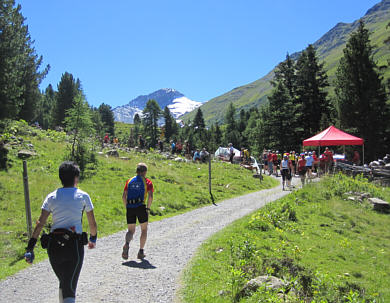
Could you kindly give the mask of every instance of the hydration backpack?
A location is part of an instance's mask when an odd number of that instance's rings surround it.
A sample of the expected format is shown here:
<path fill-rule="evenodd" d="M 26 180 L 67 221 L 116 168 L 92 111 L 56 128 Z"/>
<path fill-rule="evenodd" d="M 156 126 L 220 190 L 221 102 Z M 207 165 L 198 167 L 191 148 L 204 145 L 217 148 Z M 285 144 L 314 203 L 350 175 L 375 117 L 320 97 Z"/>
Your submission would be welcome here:
<path fill-rule="evenodd" d="M 146 190 L 146 182 L 144 178 L 138 175 L 137 175 L 130 180 L 128 184 L 127 198 L 127 202 L 130 204 L 141 204 L 144 202 L 147 191 Z"/>

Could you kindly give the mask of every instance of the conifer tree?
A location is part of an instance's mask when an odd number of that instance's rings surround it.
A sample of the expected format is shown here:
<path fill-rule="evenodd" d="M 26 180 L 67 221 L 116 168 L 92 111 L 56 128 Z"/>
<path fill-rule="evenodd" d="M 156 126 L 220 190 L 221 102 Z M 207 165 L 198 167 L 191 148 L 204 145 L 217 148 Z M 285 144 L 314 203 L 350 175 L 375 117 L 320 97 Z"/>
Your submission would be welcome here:
<path fill-rule="evenodd" d="M 81 84 L 79 79 L 75 79 L 71 73 L 65 72 L 62 76 L 57 89 L 58 91 L 56 95 L 56 111 L 55 115 L 54 120 L 55 125 L 63 126 L 64 122 L 65 114 L 68 109 L 72 108 L 77 95 L 82 94 L 81 88 Z"/>
<path fill-rule="evenodd" d="M 112 111 L 111 106 L 103 103 L 99 106 L 98 110 L 100 114 L 102 123 L 103 123 L 104 127 L 104 132 L 108 132 L 109 133 L 111 137 L 115 136 L 115 129 L 114 114 Z"/>
<path fill-rule="evenodd" d="M 144 131 L 149 141 L 151 147 L 155 147 L 157 143 L 158 137 L 158 120 L 161 114 L 161 109 L 157 102 L 153 99 L 149 99 L 146 105 L 146 106 L 143 111 L 143 116 L 142 120 L 144 128 Z"/>
<path fill-rule="evenodd" d="M 163 118 L 164 116 L 165 126 L 165 138 L 166 142 L 169 142 L 172 136 L 174 135 L 175 131 L 174 124 L 175 122 L 167 105 L 164 109 Z"/>
<path fill-rule="evenodd" d="M 79 94 L 74 98 L 74 102 L 72 107 L 66 111 L 66 116 L 64 121 L 67 131 L 72 133 L 71 149 L 69 156 L 70 160 L 75 161 L 80 166 L 80 170 L 84 171 L 88 163 L 93 162 L 95 158 L 88 147 L 88 142 L 90 138 L 93 138 L 92 134 L 94 133 L 91 112 L 87 102 L 86 102 L 81 94 Z"/>
<path fill-rule="evenodd" d="M 299 134 L 300 140 L 312 136 L 320 131 L 320 122 L 324 115 L 329 117 L 331 108 L 330 102 L 327 96 L 326 88 L 329 86 L 326 74 L 322 63 L 319 63 L 314 46 L 310 44 L 302 53 L 299 58 L 296 65 L 296 91 L 295 89 L 296 99 L 295 103 L 297 106 L 297 117 L 299 120 L 302 131 Z"/>
<path fill-rule="evenodd" d="M 300 135 L 299 120 L 301 113 L 298 112 L 298 107 L 296 103 L 296 92 L 297 88 L 296 69 L 295 63 L 287 53 L 286 60 L 278 65 L 275 71 L 275 78 L 271 83 L 274 87 L 272 92 L 268 98 L 269 102 L 269 106 L 265 109 L 267 121 L 261 125 L 264 131 L 266 129 L 268 134 L 263 139 L 266 144 L 265 148 L 278 149 L 286 151 L 296 148 L 298 146 L 301 139 Z"/>
<path fill-rule="evenodd" d="M 352 33 L 347 43 L 336 74 L 335 90 L 337 99 L 337 107 L 339 119 L 342 128 L 364 139 L 367 153 L 369 159 L 376 159 L 384 154 L 389 146 L 389 138 L 386 130 L 386 126 L 389 120 L 389 108 L 386 102 L 386 95 L 382 80 L 377 70 L 377 66 L 373 58 L 373 50 L 370 41 L 370 33 L 361 20 L 359 26 L 356 32 Z"/>
<path fill-rule="evenodd" d="M 0 3 L 0 105 L 0 119 L 9 118 L 13 119 L 18 118 L 23 118 L 29 121 L 33 119 L 41 97 L 39 91 L 38 87 L 41 81 L 47 73 L 49 66 L 42 72 L 39 72 L 39 68 L 42 62 L 42 58 L 37 56 L 33 47 L 33 42 L 28 32 L 28 28 L 24 23 L 25 19 L 21 13 L 21 5 L 15 6 L 15 0 L 2 0 Z"/>
<path fill-rule="evenodd" d="M 236 109 L 232 102 L 230 103 L 228 107 L 227 111 L 225 115 L 225 124 L 226 126 L 224 134 L 224 142 L 227 146 L 228 143 L 232 143 L 234 147 L 239 148 L 241 143 L 240 140 L 240 134 L 237 129 L 237 124 L 235 119 Z"/>
<path fill-rule="evenodd" d="M 55 92 L 51 84 L 49 84 L 41 98 L 41 102 L 39 108 L 38 106 L 37 120 L 43 129 L 47 129 L 53 126 L 53 115 L 55 111 Z"/>
<path fill-rule="evenodd" d="M 200 129 L 201 130 L 205 128 L 205 122 L 203 117 L 203 113 L 200 107 L 197 110 L 196 114 L 194 118 L 193 125 L 196 129 Z"/>

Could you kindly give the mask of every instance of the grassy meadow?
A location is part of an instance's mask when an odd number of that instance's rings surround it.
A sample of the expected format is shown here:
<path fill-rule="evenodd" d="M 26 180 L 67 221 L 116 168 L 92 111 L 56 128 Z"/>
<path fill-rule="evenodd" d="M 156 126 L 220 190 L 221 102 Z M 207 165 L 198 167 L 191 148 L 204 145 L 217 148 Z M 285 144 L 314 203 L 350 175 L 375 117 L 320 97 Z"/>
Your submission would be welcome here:
<path fill-rule="evenodd" d="M 149 168 L 147 177 L 151 178 L 155 189 L 154 200 L 151 210 L 151 221 L 157 220 L 182 213 L 211 203 L 208 187 L 208 165 L 170 161 L 155 152 L 146 154 L 132 152 L 128 153 L 120 152 L 120 156 L 126 157 L 130 160 L 124 160 L 112 157 L 98 156 L 98 162 L 96 167 L 89 167 L 85 177 L 79 184 L 79 188 L 89 193 L 94 204 L 99 237 L 111 234 L 126 229 L 125 212 L 121 198 L 124 186 L 127 179 L 135 175 L 136 164 L 141 161 L 147 163 Z M 27 243 L 24 194 L 22 172 L 22 161 L 17 158 L 17 150 L 29 144 L 33 145 L 38 155 L 27 160 L 28 166 L 30 195 L 33 223 L 37 219 L 40 213 L 40 208 L 46 195 L 61 186 L 58 176 L 58 167 L 64 159 L 67 149 L 66 137 L 63 132 L 32 130 L 18 123 L 16 129 L 12 130 L 8 137 L 12 135 L 23 140 L 23 144 L 11 150 L 9 154 L 11 167 L 7 171 L 0 171 L 0 280 L 27 266 L 23 259 L 24 249 Z M 275 186 L 278 182 L 266 176 L 261 184 L 258 179 L 252 178 L 252 172 L 228 163 L 212 162 L 212 191 L 216 201 Z M 37 262 L 47 257 L 46 252 L 38 244 L 35 250 Z M 88 222 L 84 216 L 84 223 Z"/>
<path fill-rule="evenodd" d="M 361 192 L 390 201 L 390 189 L 377 187 L 362 178 L 351 179 L 342 175 L 337 175 L 305 187 L 261 209 L 229 226 L 212 237 L 203 244 L 186 270 L 183 279 L 183 287 L 181 294 L 185 303 L 226 302 L 350 302 L 390 302 L 390 214 L 376 213 L 367 201 L 360 202 L 347 200 L 347 192 Z M 272 275 L 281 279 L 286 283 L 281 293 L 262 287 L 254 291 L 241 292 L 245 283 L 260 275 Z"/>

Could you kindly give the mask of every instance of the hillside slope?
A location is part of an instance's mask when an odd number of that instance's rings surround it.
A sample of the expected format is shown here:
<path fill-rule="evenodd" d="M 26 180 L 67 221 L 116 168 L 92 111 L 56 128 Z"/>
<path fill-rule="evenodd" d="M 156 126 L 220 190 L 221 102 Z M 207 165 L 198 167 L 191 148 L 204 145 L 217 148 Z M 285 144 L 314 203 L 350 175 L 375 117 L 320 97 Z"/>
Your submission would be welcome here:
<path fill-rule="evenodd" d="M 267 95 L 271 92 L 271 88 L 270 80 L 272 80 L 274 73 L 274 69 L 260 79 L 253 82 L 236 88 L 222 95 L 212 99 L 201 106 L 204 118 L 207 124 L 211 124 L 215 122 L 222 122 L 228 105 L 232 102 L 238 110 L 254 107 L 258 107 L 267 100 Z M 337 67 L 345 46 L 350 34 L 358 27 L 359 19 L 351 23 L 339 23 L 325 34 L 313 44 L 317 50 L 317 54 L 321 61 L 324 61 L 324 65 L 328 75 L 330 84 L 332 85 Z M 390 47 L 384 43 L 385 39 L 390 35 L 390 30 L 386 28 L 390 18 L 390 0 L 384 0 L 367 11 L 365 15 L 362 19 L 371 33 L 371 41 L 375 50 L 374 57 L 379 66 L 384 65 L 390 57 Z M 193 119 L 195 115 L 194 111 L 183 116 L 184 120 Z M 384 74 L 385 78 L 390 78 L 390 71 L 387 69 Z M 293 53 L 292 57 L 297 58 L 300 53 Z"/>

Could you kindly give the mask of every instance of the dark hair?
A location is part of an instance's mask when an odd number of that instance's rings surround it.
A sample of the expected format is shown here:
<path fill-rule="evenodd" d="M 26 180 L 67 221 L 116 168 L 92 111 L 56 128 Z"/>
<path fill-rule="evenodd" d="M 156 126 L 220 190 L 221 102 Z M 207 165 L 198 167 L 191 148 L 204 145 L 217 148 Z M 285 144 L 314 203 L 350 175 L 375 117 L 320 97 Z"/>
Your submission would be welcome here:
<path fill-rule="evenodd" d="M 80 173 L 80 170 L 78 165 L 73 162 L 69 161 L 65 161 L 60 165 L 59 170 L 59 177 L 64 187 L 73 187 L 75 183 L 75 177 L 79 177 Z"/>
<path fill-rule="evenodd" d="M 136 173 L 139 174 L 144 172 L 148 170 L 146 169 L 148 169 L 146 164 L 144 163 L 138 163 L 137 166 Z"/>

